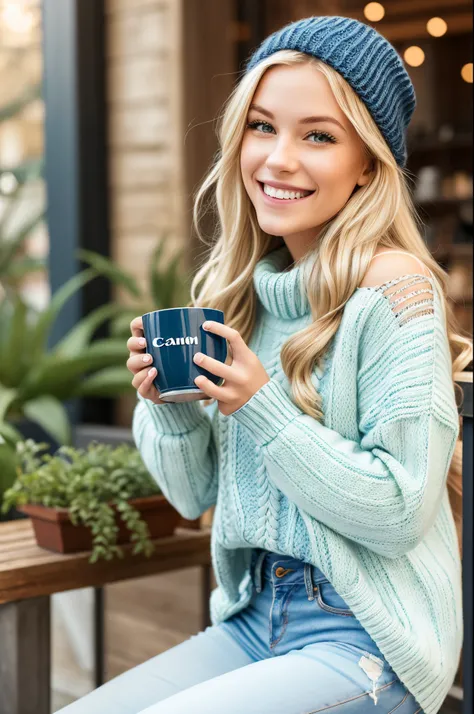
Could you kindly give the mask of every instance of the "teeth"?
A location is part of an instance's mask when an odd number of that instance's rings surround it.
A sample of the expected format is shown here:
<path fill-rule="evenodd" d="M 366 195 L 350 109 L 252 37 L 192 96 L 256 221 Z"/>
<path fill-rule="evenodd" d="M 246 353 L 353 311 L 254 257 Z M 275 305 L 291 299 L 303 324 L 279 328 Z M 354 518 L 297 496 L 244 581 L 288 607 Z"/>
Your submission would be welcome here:
<path fill-rule="evenodd" d="M 282 199 L 297 199 L 302 198 L 312 193 L 311 191 L 302 192 L 286 191 L 288 190 L 277 189 L 266 184 L 265 183 L 263 187 L 265 193 L 270 196 L 275 198 Z"/>

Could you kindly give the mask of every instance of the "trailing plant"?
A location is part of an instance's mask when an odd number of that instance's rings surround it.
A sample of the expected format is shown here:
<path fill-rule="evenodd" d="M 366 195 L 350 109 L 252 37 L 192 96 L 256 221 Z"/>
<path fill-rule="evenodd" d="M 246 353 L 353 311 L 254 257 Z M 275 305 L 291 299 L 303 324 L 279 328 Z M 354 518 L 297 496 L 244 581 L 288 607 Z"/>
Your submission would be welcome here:
<path fill-rule="evenodd" d="M 137 510 L 129 501 L 133 499 L 162 494 L 160 489 L 147 470 L 136 447 L 124 443 L 116 447 L 92 441 L 86 450 L 67 446 L 60 447 L 54 455 L 44 453 L 48 448 L 48 444 L 28 440 L 17 442 L 16 451 L 18 461 L 16 482 L 4 493 L 2 511 L 28 504 L 37 504 L 52 508 L 67 508 L 73 524 L 83 524 L 91 531 L 93 547 L 90 562 L 96 562 L 100 557 L 110 561 L 115 555 L 122 557 L 124 553 L 117 543 L 118 528 L 115 517 L 116 511 L 131 533 L 134 554 L 143 553 L 148 557 L 155 549 L 149 535 L 148 527 Z"/>

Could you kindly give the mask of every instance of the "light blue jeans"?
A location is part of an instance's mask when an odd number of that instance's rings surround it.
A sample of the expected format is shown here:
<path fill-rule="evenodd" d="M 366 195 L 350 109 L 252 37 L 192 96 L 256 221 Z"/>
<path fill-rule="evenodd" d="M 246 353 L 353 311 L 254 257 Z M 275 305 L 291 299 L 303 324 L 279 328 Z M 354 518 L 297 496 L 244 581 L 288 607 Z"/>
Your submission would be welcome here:
<path fill-rule="evenodd" d="M 318 568 L 293 558 L 255 549 L 252 558 L 253 597 L 246 609 L 219 625 L 209 627 L 182 643 L 119 676 L 62 710 L 60 714 L 318 714 L 322 712 L 335 714 L 422 714 L 421 707 L 400 681 L 375 644 L 325 576 Z"/>

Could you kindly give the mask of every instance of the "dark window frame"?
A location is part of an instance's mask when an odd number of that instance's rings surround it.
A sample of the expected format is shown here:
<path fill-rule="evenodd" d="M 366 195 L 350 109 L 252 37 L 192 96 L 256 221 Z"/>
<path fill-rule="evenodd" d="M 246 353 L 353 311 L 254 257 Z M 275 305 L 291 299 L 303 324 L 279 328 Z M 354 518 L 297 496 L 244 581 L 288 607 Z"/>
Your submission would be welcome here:
<path fill-rule="evenodd" d="M 49 233 L 49 278 L 52 293 L 85 266 L 75 257 L 76 249 L 83 248 L 93 250 L 106 256 L 110 255 L 110 229 L 107 164 L 106 43 L 104 0 L 42 0 L 43 92 L 45 107 L 45 176 L 47 195 L 47 217 Z M 52 333 L 51 346 L 55 344 L 80 318 L 111 299 L 111 286 L 105 278 L 98 277 L 70 299 L 59 315 Z M 84 399 L 67 405 L 72 421 L 112 424 L 113 399 Z M 106 336 L 106 326 L 96 332 L 99 337 Z"/>

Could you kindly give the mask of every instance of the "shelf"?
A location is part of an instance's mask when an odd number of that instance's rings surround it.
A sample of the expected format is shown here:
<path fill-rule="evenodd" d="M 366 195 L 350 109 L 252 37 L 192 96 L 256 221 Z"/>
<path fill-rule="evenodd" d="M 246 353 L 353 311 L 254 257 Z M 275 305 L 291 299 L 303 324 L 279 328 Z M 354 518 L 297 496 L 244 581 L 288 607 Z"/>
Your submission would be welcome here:
<path fill-rule="evenodd" d="M 412 144 L 408 143 L 407 146 L 408 156 L 413 153 L 429 151 L 442 151 L 450 149 L 467 149 L 471 148 L 473 143 L 472 136 L 469 135 L 465 136 L 461 136 L 449 141 L 442 141 L 434 139 L 423 141 L 418 140 L 413 142 Z"/>
<path fill-rule="evenodd" d="M 461 198 L 451 198 L 441 197 L 433 199 L 418 201 L 415 200 L 415 205 L 420 207 L 445 206 L 456 206 L 461 205 L 465 203 L 472 202 L 473 198 L 472 195 L 467 197 Z"/>

